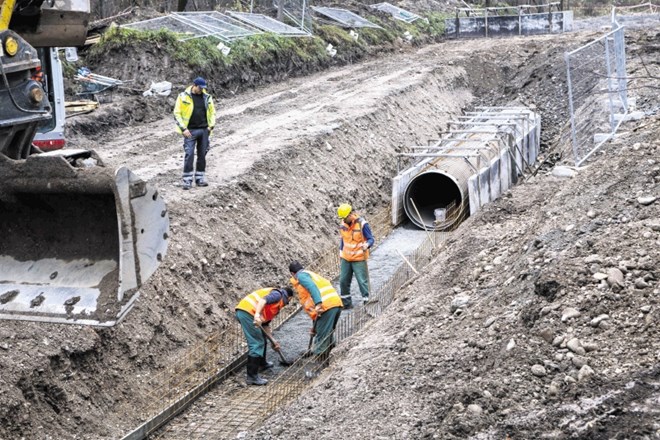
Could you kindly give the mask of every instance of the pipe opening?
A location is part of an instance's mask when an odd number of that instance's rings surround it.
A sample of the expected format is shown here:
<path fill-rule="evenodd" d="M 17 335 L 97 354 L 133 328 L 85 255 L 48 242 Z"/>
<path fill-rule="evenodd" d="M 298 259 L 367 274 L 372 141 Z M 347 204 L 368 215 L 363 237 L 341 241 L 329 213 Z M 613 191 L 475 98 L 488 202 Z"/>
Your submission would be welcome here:
<path fill-rule="evenodd" d="M 418 227 L 436 230 L 442 230 L 450 227 L 459 220 L 463 199 L 462 192 L 454 180 L 448 176 L 439 172 L 427 172 L 419 175 L 410 181 L 406 189 L 404 197 L 404 209 L 409 219 Z"/>

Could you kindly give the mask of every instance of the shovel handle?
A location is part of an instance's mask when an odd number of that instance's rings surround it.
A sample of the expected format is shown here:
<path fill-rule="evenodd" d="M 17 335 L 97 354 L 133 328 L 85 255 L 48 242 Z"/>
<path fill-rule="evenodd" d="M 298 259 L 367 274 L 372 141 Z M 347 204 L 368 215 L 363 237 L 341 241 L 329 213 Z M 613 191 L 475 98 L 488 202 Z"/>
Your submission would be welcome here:
<path fill-rule="evenodd" d="M 275 344 L 275 341 L 273 337 L 263 329 L 263 328 L 260 324 L 259 328 L 260 327 L 263 333 L 273 346 L 273 348 L 278 354 L 283 365 L 291 365 L 291 364 L 284 356 L 280 349 L 276 349 L 274 348 Z"/>

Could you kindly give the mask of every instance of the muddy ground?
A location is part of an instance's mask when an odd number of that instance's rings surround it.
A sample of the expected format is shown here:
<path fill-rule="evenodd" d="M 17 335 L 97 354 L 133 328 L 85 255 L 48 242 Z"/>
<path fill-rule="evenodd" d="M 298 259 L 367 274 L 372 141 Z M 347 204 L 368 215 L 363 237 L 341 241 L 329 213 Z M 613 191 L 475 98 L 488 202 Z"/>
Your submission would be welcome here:
<path fill-rule="evenodd" d="M 109 131 L 90 137 L 70 132 L 73 144 L 92 146 L 112 165 L 124 164 L 159 186 L 169 208 L 172 222 L 171 249 L 124 323 L 112 329 L 0 322 L 0 438 L 117 438 L 138 426 L 148 389 L 144 378 L 157 372 L 197 341 L 228 324 L 235 302 L 251 289 L 285 282 L 288 262 L 295 258 L 307 263 L 336 244 L 334 206 L 348 200 L 368 216 L 386 207 L 396 164 L 395 154 L 408 145 L 424 143 L 446 128 L 447 121 L 478 104 L 501 105 L 514 102 L 537 106 L 544 120 L 544 145 L 551 150 L 566 120 L 563 86 L 563 52 L 590 40 L 592 33 L 519 39 L 453 42 L 429 46 L 261 88 L 221 101 L 217 134 L 209 157 L 209 187 L 185 192 L 178 187 L 182 145 L 170 119 L 127 126 L 108 123 Z M 348 432 L 359 438 L 461 438 L 469 436 L 534 438 L 543 433 L 559 437 L 603 428 L 610 438 L 620 430 L 633 439 L 638 429 L 655 436 L 652 411 L 657 403 L 657 331 L 658 202 L 641 206 L 636 198 L 657 193 L 657 153 L 657 113 L 608 148 L 597 164 L 567 181 L 540 174 L 465 223 L 422 280 L 403 293 L 388 313 L 338 351 L 338 359 L 322 383 L 285 413 L 288 419 L 276 418 L 257 437 L 308 438 L 310 426 L 316 437 L 329 438 Z M 657 31 L 642 30 L 630 35 L 631 49 L 643 53 L 657 70 Z M 593 274 L 616 267 L 626 274 L 615 290 L 595 281 Z M 451 311 L 451 302 L 458 293 L 468 296 L 471 304 L 459 314 Z M 638 90 L 648 111 L 658 102 L 656 89 Z M 574 337 L 581 341 L 577 355 L 564 347 Z M 562 322 L 561 316 L 571 307 L 581 313 Z M 592 326 L 593 318 L 606 314 L 610 317 Z M 611 391 L 616 400 L 595 399 Z M 102 114 L 97 123 L 106 123 L 111 115 Z M 631 61 L 631 73 L 642 69 Z"/>

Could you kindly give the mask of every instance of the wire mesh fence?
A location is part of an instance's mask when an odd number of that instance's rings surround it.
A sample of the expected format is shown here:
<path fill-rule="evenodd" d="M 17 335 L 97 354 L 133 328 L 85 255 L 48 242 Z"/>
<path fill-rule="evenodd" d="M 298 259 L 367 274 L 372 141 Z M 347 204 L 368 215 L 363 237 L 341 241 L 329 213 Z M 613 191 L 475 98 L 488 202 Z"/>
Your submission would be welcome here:
<path fill-rule="evenodd" d="M 600 146 L 614 135 L 628 110 L 625 49 L 624 28 L 620 26 L 597 39 L 571 52 L 566 53 L 564 57 L 566 62 L 571 130 L 571 142 L 576 166 L 583 164 Z"/>

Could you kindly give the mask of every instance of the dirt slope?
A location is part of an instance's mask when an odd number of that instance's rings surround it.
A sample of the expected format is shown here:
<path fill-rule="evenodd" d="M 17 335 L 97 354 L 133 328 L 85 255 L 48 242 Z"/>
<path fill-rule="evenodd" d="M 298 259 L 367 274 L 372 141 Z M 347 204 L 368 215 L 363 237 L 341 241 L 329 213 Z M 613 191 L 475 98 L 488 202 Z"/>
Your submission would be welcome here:
<path fill-rule="evenodd" d="M 353 438 L 526 439 L 536 438 L 629 439 L 660 438 L 660 360 L 658 300 L 660 292 L 660 148 L 657 80 L 634 91 L 650 116 L 642 121 L 625 125 L 620 136 L 597 155 L 597 160 L 567 180 L 542 171 L 463 224 L 421 279 L 399 294 L 398 299 L 385 314 L 336 353 L 335 364 L 318 384 L 289 408 L 267 421 L 262 429 L 246 438 L 333 438 L 350 433 Z M 656 30 L 629 43 L 629 67 L 633 76 L 644 71 L 636 55 L 643 55 L 652 74 L 658 68 L 657 45 L 638 44 L 658 35 Z"/>
<path fill-rule="evenodd" d="M 369 215 L 384 207 L 389 201 L 389 180 L 396 170 L 395 154 L 404 146 L 425 143 L 462 109 L 486 99 L 492 106 L 520 99 L 541 109 L 561 109 L 559 86 L 543 87 L 547 74 L 561 79 L 563 50 L 589 38 L 585 35 L 448 43 L 290 81 L 222 101 L 218 135 L 209 159 L 210 188 L 183 192 L 176 186 L 181 158 L 181 139 L 173 134 L 171 119 L 109 132 L 93 142 L 78 136 L 77 144 L 94 146 L 111 165 L 125 164 L 159 186 L 168 204 L 172 221 L 172 238 L 169 254 L 125 322 L 116 328 L 103 330 L 79 327 L 0 322 L 0 438 L 118 438 L 138 425 L 148 385 L 147 378 L 196 341 L 227 324 L 237 298 L 254 288 L 285 282 L 287 263 L 293 258 L 309 261 L 336 243 L 333 207 L 348 199 Z M 408 362 L 404 378 L 421 368 L 424 358 L 415 358 L 415 338 L 436 340 L 436 336 L 419 324 L 421 316 L 404 314 L 399 322 L 401 335 L 394 351 L 405 353 L 406 360 L 390 357 L 358 363 L 351 353 L 344 368 L 347 389 L 364 380 L 386 384 L 385 376 L 364 373 L 370 371 L 386 371 L 386 362 L 395 370 Z M 496 285 L 488 270 L 481 281 L 463 281 L 460 288 L 474 298 L 489 297 L 480 287 Z M 467 337 L 445 332 L 457 358 L 446 367 L 463 368 Z M 485 320 L 469 309 L 460 317 L 446 317 L 446 327 Z M 512 193 L 526 204 L 507 207 L 521 219 L 542 217 L 522 214 L 531 197 L 517 190 Z M 560 183 L 545 184 L 539 177 L 539 200 L 551 200 Z M 408 303 L 402 302 L 389 313 L 399 313 L 424 299 L 415 299 L 417 292 L 408 291 Z M 535 278 L 530 276 L 509 286 L 510 300 Z M 448 246 L 460 252 L 451 257 L 454 265 L 473 254 L 455 243 Z M 428 361 L 449 356 L 444 350 L 423 348 Z M 391 389 L 379 387 L 374 401 L 386 402 Z M 548 144 L 561 127 L 560 123 L 548 126 Z M 420 293 L 443 285 L 430 278 Z M 366 338 L 365 346 L 381 344 L 385 337 Z M 447 307 L 448 298 L 432 302 L 437 311 Z M 483 216 L 471 223 L 495 229 Z M 475 343 L 493 341 L 485 329 Z M 528 223 L 502 230 L 527 232 Z M 431 273 L 444 273 L 447 269 L 440 260 Z M 427 404 L 419 411 L 440 420 Z M 482 230 L 483 242 L 496 239 L 490 232 Z M 525 335 L 516 318 L 511 314 L 511 325 Z M 444 377 L 455 372 L 431 368 L 426 377 L 434 370 Z M 396 412 L 412 419 L 415 411 L 408 409 Z M 409 324 L 419 323 L 418 334 L 406 330 Z M 502 367 L 502 374 L 491 379 L 499 382 L 510 373 Z M 392 409 L 414 395 L 392 401 Z M 385 332 L 388 320 L 372 329 Z M 423 320 L 437 324 L 434 313 Z M 476 267 L 461 267 L 469 276 Z M 324 406 L 329 412 L 334 406 L 329 399 Z M 525 357 L 511 363 L 523 367 Z M 523 261 L 513 274 L 520 277 Z M 304 439 L 303 431 L 290 433 Z M 356 393 L 350 402 L 360 402 Z M 425 402 L 415 397 L 416 406 Z M 629 172 L 641 180 L 641 173 Z M 602 376 L 598 365 L 590 364 Z M 322 393 L 333 393 L 332 386 Z"/>
<path fill-rule="evenodd" d="M 349 431 L 353 438 L 657 438 L 660 433 L 658 315 L 660 244 L 660 201 L 648 204 L 647 196 L 658 197 L 660 142 L 660 119 L 656 114 L 641 131 L 632 130 L 607 147 L 597 162 L 568 180 L 542 174 L 513 189 L 508 195 L 465 223 L 428 268 L 428 274 L 401 293 L 389 311 L 336 354 L 340 358 L 322 381 L 289 409 L 271 420 L 254 438 L 310 438 L 332 438 Z"/>

